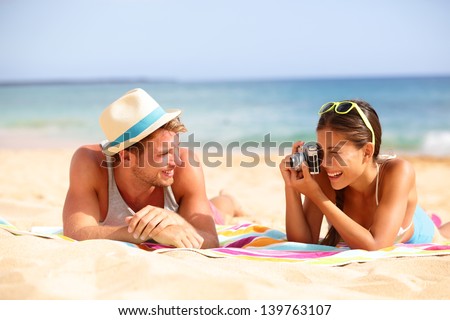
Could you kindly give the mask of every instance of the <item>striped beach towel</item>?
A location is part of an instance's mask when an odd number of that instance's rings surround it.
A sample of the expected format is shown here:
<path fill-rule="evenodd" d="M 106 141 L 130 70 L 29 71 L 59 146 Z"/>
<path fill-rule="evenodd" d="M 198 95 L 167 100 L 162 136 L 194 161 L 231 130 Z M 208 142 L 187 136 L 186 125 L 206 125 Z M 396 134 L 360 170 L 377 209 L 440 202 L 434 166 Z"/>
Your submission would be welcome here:
<path fill-rule="evenodd" d="M 335 266 L 343 265 L 355 262 L 367 262 L 383 258 L 430 256 L 445 255 L 450 255 L 450 243 L 442 244 L 398 244 L 375 251 L 371 251 L 350 249 L 344 245 L 338 247 L 292 242 L 287 241 L 285 232 L 257 224 L 240 224 L 231 226 L 216 226 L 219 237 L 220 247 L 209 249 L 182 249 L 149 242 L 137 245 L 124 242 L 122 243 L 127 246 L 157 253 L 162 254 L 177 250 L 182 251 L 192 251 L 211 258 L 235 258 L 262 261 L 294 262 L 318 265 Z M 34 227 L 29 231 L 20 230 L 0 217 L 0 227 L 16 235 L 26 235 L 74 242 L 75 240 L 62 236 L 62 227 Z"/>
<path fill-rule="evenodd" d="M 243 224 L 232 226 L 217 226 L 218 235 L 221 247 L 212 249 L 174 249 L 159 244 L 145 243 L 138 245 L 142 249 L 163 253 L 173 250 L 191 250 L 210 257 L 233 257 L 254 260 L 288 262 L 300 262 L 310 264 L 335 266 L 348 264 L 354 262 L 367 262 L 382 258 L 392 258 L 396 257 L 450 255 L 450 243 L 444 244 L 399 244 L 375 251 L 371 251 L 351 249 L 342 244 L 338 247 L 292 242 L 287 241 L 285 233 L 275 229 L 255 224 Z"/>

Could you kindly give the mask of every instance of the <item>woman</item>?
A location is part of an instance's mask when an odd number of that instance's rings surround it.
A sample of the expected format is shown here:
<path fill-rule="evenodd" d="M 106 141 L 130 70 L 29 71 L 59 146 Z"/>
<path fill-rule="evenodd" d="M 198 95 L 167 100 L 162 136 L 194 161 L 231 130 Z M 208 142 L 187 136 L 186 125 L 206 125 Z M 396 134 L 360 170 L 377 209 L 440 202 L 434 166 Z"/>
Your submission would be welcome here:
<path fill-rule="evenodd" d="M 378 250 L 398 242 L 409 243 L 429 243 L 444 240 L 430 218 L 418 204 L 414 169 L 410 163 L 402 159 L 392 158 L 383 160 L 379 155 L 382 131 L 377 113 L 366 101 L 349 100 L 338 102 L 331 102 L 322 106 L 319 112 L 320 118 L 316 129 L 318 142 L 322 147 L 324 156 L 321 166 L 321 172 L 313 178 L 308 169 L 308 165 L 303 164 L 300 171 L 296 171 L 288 166 L 289 156 L 279 165 L 285 184 L 286 206 L 286 229 L 288 240 L 307 243 L 318 243 L 322 222 L 324 215 L 331 227 L 327 235 L 320 243 L 334 246 L 342 240 L 352 249 Z M 450 228 L 449 222 L 440 229 L 447 238 Z M 293 152 L 297 152 L 298 148 L 303 146 L 304 142 L 298 142 L 293 145 Z M 305 198 L 302 204 L 301 195 Z"/>

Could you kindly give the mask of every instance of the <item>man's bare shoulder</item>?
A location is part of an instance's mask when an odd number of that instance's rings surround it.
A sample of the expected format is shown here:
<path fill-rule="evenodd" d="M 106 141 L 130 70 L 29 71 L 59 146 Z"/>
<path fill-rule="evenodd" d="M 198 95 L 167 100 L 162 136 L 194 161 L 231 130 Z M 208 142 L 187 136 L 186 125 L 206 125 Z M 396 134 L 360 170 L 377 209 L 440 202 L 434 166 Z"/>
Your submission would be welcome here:
<path fill-rule="evenodd" d="M 71 167 L 83 168 L 83 170 L 89 170 L 91 173 L 94 169 L 96 171 L 104 166 L 106 159 L 104 155 L 100 146 L 98 145 L 85 145 L 78 148 L 74 153 L 72 157 Z"/>
<path fill-rule="evenodd" d="M 177 167 L 176 166 L 175 172 L 177 176 L 180 176 L 198 173 L 202 173 L 202 164 L 201 164 L 199 156 L 193 152 L 185 148 L 179 148 L 179 157 L 181 161 L 181 165 Z"/>
<path fill-rule="evenodd" d="M 175 168 L 174 182 L 172 186 L 175 193 L 182 195 L 188 192 L 195 192 L 195 190 L 202 190 L 204 187 L 204 178 L 203 169 L 199 157 L 190 151 L 189 150 L 180 148 L 179 154 L 182 164 Z"/>

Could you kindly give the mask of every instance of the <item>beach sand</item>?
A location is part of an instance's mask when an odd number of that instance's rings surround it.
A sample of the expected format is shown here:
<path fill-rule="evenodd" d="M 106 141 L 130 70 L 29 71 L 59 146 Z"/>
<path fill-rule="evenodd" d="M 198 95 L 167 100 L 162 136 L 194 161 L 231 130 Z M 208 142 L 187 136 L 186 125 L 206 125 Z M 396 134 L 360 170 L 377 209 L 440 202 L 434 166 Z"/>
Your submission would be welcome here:
<path fill-rule="evenodd" d="M 99 240 L 72 242 L 28 236 L 16 236 L 0 229 L 0 299 L 226 299 L 450 299 L 450 256 L 413 257 L 381 259 L 364 263 L 352 263 L 338 267 L 316 266 L 292 262 L 254 261 L 235 258 L 209 258 L 194 252 L 176 251 L 160 254 L 129 248 L 115 241 Z M 61 213 L 68 185 L 68 172 L 73 149 L 1 149 L 0 157 L 0 216 L 21 229 L 28 230 L 34 226 L 62 226 Z M 279 158 L 273 156 L 271 167 L 264 161 L 251 168 L 241 167 L 241 161 L 251 161 L 235 155 L 233 159 L 221 159 L 222 164 L 215 168 L 204 167 L 208 196 L 213 197 L 224 189 L 236 196 L 252 215 L 234 220 L 233 224 L 248 221 L 284 231 L 284 196 L 283 183 L 277 165 Z M 428 211 L 438 214 L 444 222 L 450 221 L 450 159 L 409 157 L 416 169 L 417 185 L 421 204 Z"/>

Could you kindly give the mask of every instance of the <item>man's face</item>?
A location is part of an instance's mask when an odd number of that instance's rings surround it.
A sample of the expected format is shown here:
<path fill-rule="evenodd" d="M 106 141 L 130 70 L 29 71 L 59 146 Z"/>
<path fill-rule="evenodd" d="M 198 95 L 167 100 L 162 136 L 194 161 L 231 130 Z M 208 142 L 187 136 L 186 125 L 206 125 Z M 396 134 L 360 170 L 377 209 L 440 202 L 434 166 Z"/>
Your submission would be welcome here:
<path fill-rule="evenodd" d="M 178 145 L 178 138 L 177 134 L 163 129 L 159 129 L 153 134 L 151 139 L 144 139 L 143 143 L 144 149 L 143 154 L 134 154 L 131 168 L 135 177 L 141 182 L 150 186 L 158 186 L 160 187 L 169 186 L 173 183 L 174 179 L 173 179 L 176 166 L 175 156 Z"/>

